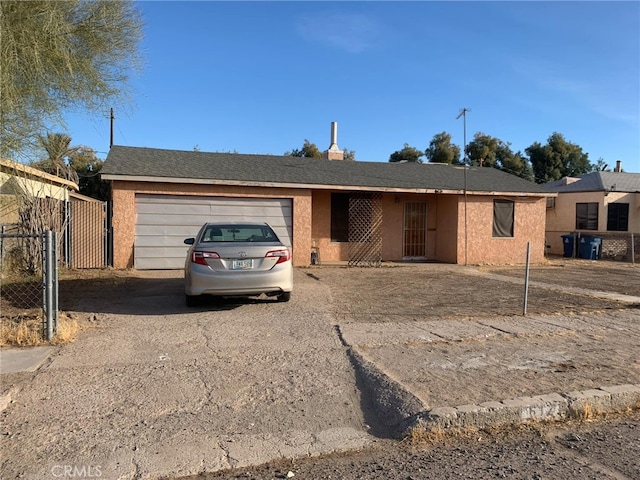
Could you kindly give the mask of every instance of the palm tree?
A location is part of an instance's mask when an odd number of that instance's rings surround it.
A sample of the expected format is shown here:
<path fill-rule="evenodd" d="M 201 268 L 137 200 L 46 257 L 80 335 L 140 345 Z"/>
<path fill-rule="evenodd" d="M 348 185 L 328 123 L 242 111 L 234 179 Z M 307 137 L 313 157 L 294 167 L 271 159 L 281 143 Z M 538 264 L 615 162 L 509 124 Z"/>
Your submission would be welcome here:
<path fill-rule="evenodd" d="M 72 138 L 68 135 L 63 133 L 49 133 L 45 136 L 41 135 L 38 136 L 39 143 L 47 153 L 48 157 L 45 161 L 39 163 L 36 167 L 55 175 L 62 177 L 77 183 L 78 179 L 77 173 L 64 161 L 68 156 L 76 151 L 78 147 L 71 147 Z"/>

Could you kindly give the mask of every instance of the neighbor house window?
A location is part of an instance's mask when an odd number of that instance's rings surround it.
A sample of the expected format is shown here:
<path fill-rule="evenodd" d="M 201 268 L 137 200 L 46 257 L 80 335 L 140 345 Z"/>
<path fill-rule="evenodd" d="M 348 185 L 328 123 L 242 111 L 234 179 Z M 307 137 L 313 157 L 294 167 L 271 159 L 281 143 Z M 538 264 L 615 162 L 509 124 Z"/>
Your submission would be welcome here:
<path fill-rule="evenodd" d="M 597 202 L 592 202 L 588 203 L 576 203 L 576 230 L 598 230 L 598 208 L 599 206 Z"/>
<path fill-rule="evenodd" d="M 514 237 L 514 201 L 508 200 L 494 200 L 493 219 L 493 237 Z"/>
<path fill-rule="evenodd" d="M 607 222 L 607 231 L 628 231 L 628 225 L 629 203 L 608 203 Z"/>
<path fill-rule="evenodd" d="M 331 193 L 331 242 L 348 242 L 349 210 L 349 193 Z"/>

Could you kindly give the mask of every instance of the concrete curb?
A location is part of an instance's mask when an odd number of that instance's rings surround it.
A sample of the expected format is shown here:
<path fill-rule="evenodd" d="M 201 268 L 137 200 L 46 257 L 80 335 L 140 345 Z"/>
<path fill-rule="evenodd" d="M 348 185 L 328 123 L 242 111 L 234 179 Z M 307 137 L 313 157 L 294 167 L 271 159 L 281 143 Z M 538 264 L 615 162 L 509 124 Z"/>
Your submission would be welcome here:
<path fill-rule="evenodd" d="M 478 405 L 466 405 L 454 407 L 438 407 L 420 413 L 405 422 L 404 429 L 405 435 L 416 429 L 423 429 L 427 431 L 450 429 L 479 428 L 513 424 L 531 421 L 555 421 L 570 418 L 590 418 L 594 416 L 640 408 L 640 384 L 626 384 L 586 390 L 529 397 L 520 397 L 498 401 L 485 402 Z"/>

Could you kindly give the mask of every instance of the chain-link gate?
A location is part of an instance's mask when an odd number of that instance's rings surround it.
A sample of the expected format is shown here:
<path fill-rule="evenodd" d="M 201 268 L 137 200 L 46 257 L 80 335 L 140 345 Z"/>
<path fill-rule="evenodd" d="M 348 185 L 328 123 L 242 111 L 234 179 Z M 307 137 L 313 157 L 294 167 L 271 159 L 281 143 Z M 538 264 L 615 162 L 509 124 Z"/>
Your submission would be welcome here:
<path fill-rule="evenodd" d="M 382 193 L 364 194 L 352 194 L 349 199 L 349 223 L 348 238 L 349 242 L 348 261 L 348 266 L 380 266 L 382 259 Z"/>
<path fill-rule="evenodd" d="M 50 341 L 57 331 L 58 315 L 58 232 L 48 231 L 42 234 L 28 234 L 8 233 L 7 225 L 3 225 L 0 235 L 0 316 L 3 322 L 24 322 L 40 318 L 42 319 L 42 337 Z"/>

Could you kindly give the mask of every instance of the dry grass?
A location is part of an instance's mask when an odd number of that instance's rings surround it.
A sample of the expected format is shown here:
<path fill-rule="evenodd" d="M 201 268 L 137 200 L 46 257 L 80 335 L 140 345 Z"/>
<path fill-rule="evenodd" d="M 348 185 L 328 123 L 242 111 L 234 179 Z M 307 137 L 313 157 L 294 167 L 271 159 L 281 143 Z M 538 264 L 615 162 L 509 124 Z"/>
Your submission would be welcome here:
<path fill-rule="evenodd" d="M 0 346 L 6 346 L 10 345 L 17 346 L 58 345 L 73 342 L 76 338 L 79 332 L 84 328 L 75 317 L 60 312 L 58 323 L 58 331 L 51 342 L 46 341 L 43 335 L 43 321 L 41 316 L 23 317 L 7 319 L 3 318 L 0 327 Z"/>

